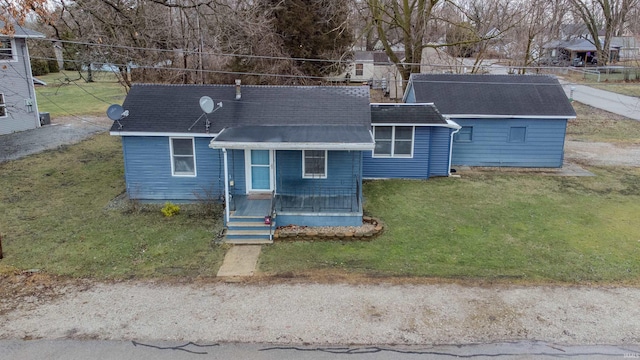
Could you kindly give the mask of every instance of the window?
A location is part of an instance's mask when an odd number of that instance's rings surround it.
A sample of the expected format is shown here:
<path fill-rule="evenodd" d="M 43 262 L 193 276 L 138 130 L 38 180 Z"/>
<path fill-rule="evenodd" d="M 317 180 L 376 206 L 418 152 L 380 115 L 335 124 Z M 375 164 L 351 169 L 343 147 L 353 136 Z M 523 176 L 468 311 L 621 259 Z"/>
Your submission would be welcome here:
<path fill-rule="evenodd" d="M 172 175 L 177 176 L 196 176 L 194 142 L 194 138 L 170 138 L 172 162 Z"/>
<path fill-rule="evenodd" d="M 0 118 L 6 117 L 7 115 L 7 108 L 5 100 L 5 97 L 3 93 L 0 93 Z"/>
<path fill-rule="evenodd" d="M 469 126 L 463 126 L 454 136 L 454 142 L 471 142 L 473 137 L 473 127 Z"/>
<path fill-rule="evenodd" d="M 17 59 L 14 52 L 14 44 L 13 40 L 6 38 L 4 39 L 0 39 L 0 61 L 16 61 Z"/>
<path fill-rule="evenodd" d="M 508 142 L 525 142 L 526 136 L 526 127 L 511 127 L 510 130 Z"/>
<path fill-rule="evenodd" d="M 358 76 L 363 76 L 363 64 L 356 64 L 355 67 L 355 75 Z"/>
<path fill-rule="evenodd" d="M 410 126 L 374 126 L 374 134 L 375 142 L 374 157 L 412 157 L 414 131 L 414 127 Z"/>
<path fill-rule="evenodd" d="M 327 178 L 327 150 L 303 150 L 303 178 Z"/>

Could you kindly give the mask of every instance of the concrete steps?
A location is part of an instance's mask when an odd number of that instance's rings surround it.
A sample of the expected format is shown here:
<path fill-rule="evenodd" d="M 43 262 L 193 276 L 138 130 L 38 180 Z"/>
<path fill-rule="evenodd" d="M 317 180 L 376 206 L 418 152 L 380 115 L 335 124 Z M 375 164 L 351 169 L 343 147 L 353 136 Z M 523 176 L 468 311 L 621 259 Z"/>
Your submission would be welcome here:
<path fill-rule="evenodd" d="M 270 236 L 270 226 L 264 223 L 264 218 L 255 216 L 237 216 L 231 215 L 228 223 L 224 241 L 227 243 L 236 244 L 267 244 L 273 242 Z M 275 229 L 275 223 L 271 226 Z"/>

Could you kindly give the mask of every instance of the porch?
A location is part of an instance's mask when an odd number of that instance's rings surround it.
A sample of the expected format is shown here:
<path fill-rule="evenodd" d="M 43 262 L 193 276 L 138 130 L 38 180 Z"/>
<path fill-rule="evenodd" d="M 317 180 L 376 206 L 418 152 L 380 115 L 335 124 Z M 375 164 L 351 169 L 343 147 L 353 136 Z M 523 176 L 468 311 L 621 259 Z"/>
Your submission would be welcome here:
<path fill-rule="evenodd" d="M 229 243 L 245 244 L 250 243 L 271 243 L 276 227 L 292 224 L 304 226 L 362 226 L 362 208 L 359 196 L 345 189 L 311 189 L 311 188 L 283 194 L 240 194 L 231 196 L 229 204 L 230 216 L 226 224 L 227 230 L 225 241 Z"/>
<path fill-rule="evenodd" d="M 321 191 L 317 189 L 301 189 L 303 190 L 290 191 L 283 194 L 275 194 L 272 201 L 271 195 L 232 195 L 229 206 L 234 216 L 259 216 L 263 217 L 271 215 L 272 208 L 276 214 L 301 213 L 310 215 L 334 214 L 336 215 L 354 213 L 362 213 L 361 203 L 358 194 L 345 189 L 335 189 L 331 190 L 325 189 Z"/>

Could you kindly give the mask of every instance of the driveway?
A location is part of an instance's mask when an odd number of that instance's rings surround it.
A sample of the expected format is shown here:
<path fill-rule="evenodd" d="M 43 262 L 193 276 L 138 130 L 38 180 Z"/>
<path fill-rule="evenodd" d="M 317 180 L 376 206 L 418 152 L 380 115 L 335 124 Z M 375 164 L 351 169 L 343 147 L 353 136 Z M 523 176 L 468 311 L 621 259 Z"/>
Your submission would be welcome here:
<path fill-rule="evenodd" d="M 572 96 L 575 101 L 632 119 L 640 121 L 640 98 L 628 96 L 594 88 L 583 85 L 573 84 L 561 80 L 565 92 L 570 99 Z"/>
<path fill-rule="evenodd" d="M 11 160 L 18 159 L 25 156 L 79 142 L 91 136 L 109 129 L 112 122 L 105 117 L 93 116 L 85 116 L 79 117 L 73 116 L 52 119 L 52 124 L 35 129 L 11 134 L 0 135 L 0 163 Z"/>

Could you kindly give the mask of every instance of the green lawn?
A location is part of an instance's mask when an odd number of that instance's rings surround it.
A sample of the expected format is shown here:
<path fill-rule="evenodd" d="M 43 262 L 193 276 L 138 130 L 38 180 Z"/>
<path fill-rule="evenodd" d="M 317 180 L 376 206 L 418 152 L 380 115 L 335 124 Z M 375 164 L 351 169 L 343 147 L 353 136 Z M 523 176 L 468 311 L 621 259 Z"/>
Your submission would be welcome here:
<path fill-rule="evenodd" d="M 80 79 L 78 73 L 69 71 L 58 73 L 52 73 L 38 78 L 46 82 L 48 86 L 40 86 L 36 88 L 39 112 L 49 112 L 52 117 L 88 115 L 104 115 L 109 105 L 114 103 L 121 104 L 126 94 L 125 89 L 117 80 L 114 74 L 98 72 L 94 72 L 94 82 L 87 83 L 84 79 Z M 82 74 L 86 77 L 86 73 Z"/>
<path fill-rule="evenodd" d="M 424 181 L 396 180 L 367 182 L 364 187 L 366 212 L 385 221 L 386 230 L 382 236 L 371 242 L 318 242 L 278 243 L 264 248 L 260 264 L 261 270 L 272 274 L 299 273 L 314 269 L 328 269 L 379 276 L 409 276 L 484 279 L 519 279 L 531 281 L 590 282 L 637 282 L 640 278 L 640 235 L 637 224 L 640 213 L 640 169 L 592 169 L 598 177 L 565 178 L 536 175 L 484 175 L 464 176 L 459 179 L 443 178 Z"/>
<path fill-rule="evenodd" d="M 171 218 L 162 217 L 159 206 L 143 208 L 135 204 L 116 210 L 106 210 L 111 201 L 124 190 L 122 154 L 119 138 L 103 134 L 78 144 L 28 157 L 24 159 L 0 164 L 4 186 L 0 190 L 0 229 L 3 239 L 4 259 L 0 261 L 0 270 L 9 271 L 13 269 L 40 269 L 48 273 L 77 277 L 111 278 L 215 275 L 224 254 L 224 249 L 211 243 L 222 226 L 219 216 L 208 216 L 202 213 L 199 206 L 194 206 Z"/>

